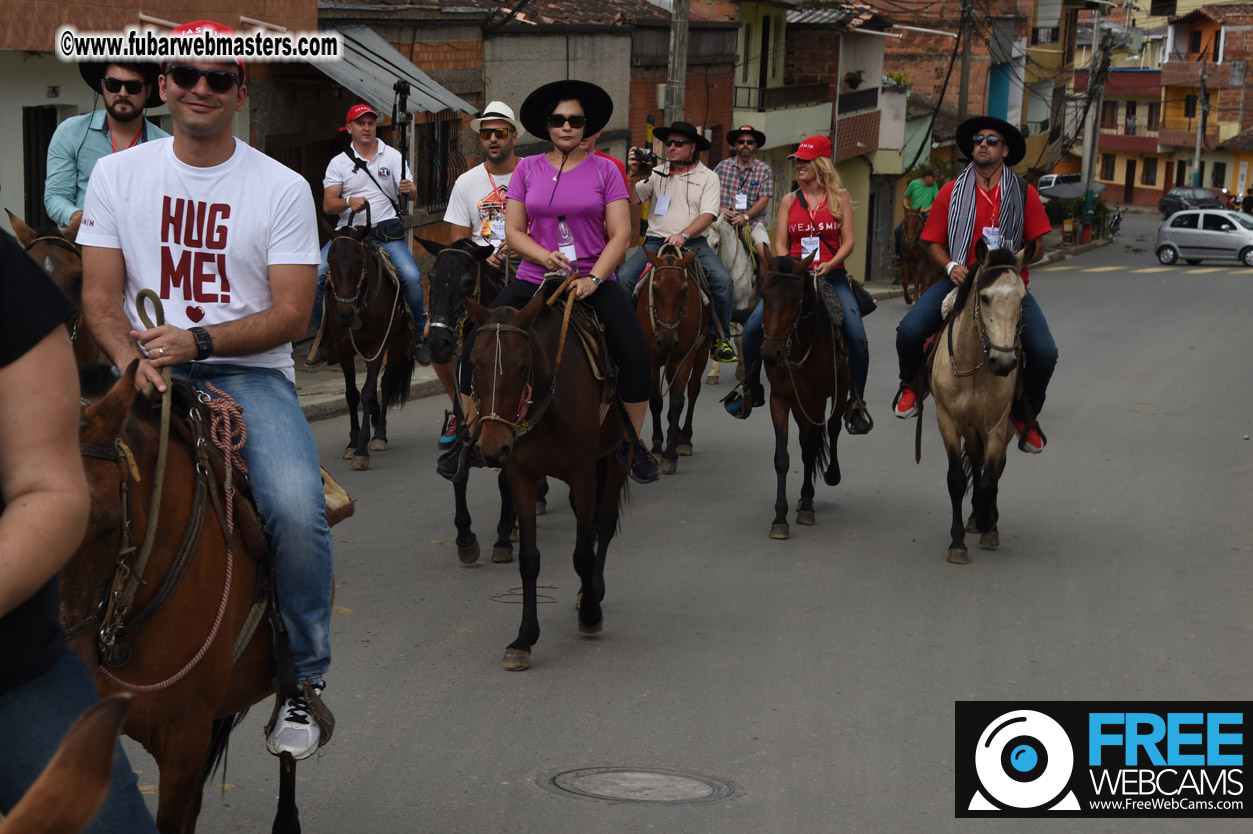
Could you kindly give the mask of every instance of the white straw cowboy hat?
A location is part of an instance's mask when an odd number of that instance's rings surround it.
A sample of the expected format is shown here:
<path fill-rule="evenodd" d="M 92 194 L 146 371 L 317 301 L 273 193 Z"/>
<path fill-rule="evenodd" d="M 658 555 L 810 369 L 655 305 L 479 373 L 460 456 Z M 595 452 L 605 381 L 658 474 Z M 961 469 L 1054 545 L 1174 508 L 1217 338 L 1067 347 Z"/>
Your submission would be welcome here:
<path fill-rule="evenodd" d="M 470 127 L 473 132 L 481 129 L 485 121 L 505 121 L 516 130 L 519 137 L 526 133 L 522 124 L 515 116 L 513 109 L 501 101 L 492 101 L 487 105 L 479 118 L 471 120 Z"/>

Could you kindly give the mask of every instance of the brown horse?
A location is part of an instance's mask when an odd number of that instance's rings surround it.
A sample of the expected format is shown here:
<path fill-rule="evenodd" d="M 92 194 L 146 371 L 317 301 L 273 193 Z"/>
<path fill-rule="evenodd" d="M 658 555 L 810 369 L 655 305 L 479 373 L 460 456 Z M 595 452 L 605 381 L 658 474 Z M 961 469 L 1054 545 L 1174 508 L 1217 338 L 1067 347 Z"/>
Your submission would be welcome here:
<path fill-rule="evenodd" d="M 1016 392 L 1021 364 L 1021 308 L 1027 294 L 1020 269 L 1033 258 L 1036 243 L 1032 240 L 1024 251 L 1016 253 L 1000 249 L 989 251 L 982 239 L 975 245 L 979 266 L 958 289 L 951 313 L 939 339 L 932 364 L 930 386 L 935 399 L 939 427 L 948 458 L 948 485 L 953 515 L 947 561 L 957 564 L 968 564 L 965 532 L 981 532 L 980 544 L 986 547 L 999 546 L 997 496 L 999 479 L 1004 469 L 1010 433 L 1009 414 Z M 962 503 L 968 485 L 974 483 L 971 519 L 963 525 Z"/>
<path fill-rule="evenodd" d="M 82 264 L 81 251 L 74 241 L 80 224 L 76 218 L 64 232 L 54 229 L 41 234 L 6 209 L 12 227 L 17 238 L 29 254 L 44 270 L 80 310 L 67 324 L 74 349 L 76 363 L 80 366 L 100 361 L 101 353 L 87 326 L 82 310 Z"/>
<path fill-rule="evenodd" d="M 824 467 L 823 478 L 828 485 L 837 485 L 841 478 L 836 447 L 851 385 L 847 354 L 840 327 L 833 322 L 816 288 L 816 280 L 808 273 L 812 255 L 801 261 L 784 255 L 772 260 L 762 291 L 764 307 L 762 356 L 770 384 L 770 408 L 775 434 L 775 466 L 777 478 L 776 514 L 769 533 L 772 539 L 788 539 L 786 480 L 790 462 L 788 452 L 788 418 L 791 413 L 797 424 L 805 476 L 797 509 L 797 524 L 812 525 L 816 523 L 813 503 L 815 470 Z M 832 400 L 831 414 L 826 416 L 826 400 Z"/>
<path fill-rule="evenodd" d="M 710 311 L 703 302 L 695 262 L 698 253 L 693 251 L 684 256 L 676 247 L 664 246 L 657 255 L 644 250 L 652 267 L 638 290 L 637 313 L 650 347 L 652 370 L 652 392 L 650 403 L 653 424 L 652 453 L 660 456 L 660 472 L 673 475 L 677 469 L 677 457 L 692 455 L 692 425 L 694 408 L 701 389 L 700 369 L 705 363 L 709 345 Z M 669 392 L 668 428 L 663 448 L 661 412 L 667 387 Z M 684 410 L 685 390 L 687 402 L 687 414 L 681 430 L 679 424 Z"/>
<path fill-rule="evenodd" d="M 348 226 L 334 232 L 327 254 L 329 271 L 324 298 L 324 321 L 345 379 L 345 395 L 350 416 L 350 440 L 343 456 L 354 470 L 367 470 L 370 463 L 370 452 L 387 449 L 387 411 L 393 405 L 403 405 L 407 399 L 414 367 L 412 352 L 416 332 L 399 283 L 381 249 L 369 239 L 370 226 Z M 365 358 L 367 373 L 360 392 L 356 383 L 356 356 Z M 357 414 L 359 403 L 363 407 L 360 421 Z M 382 369 L 380 402 L 378 379 Z"/>
<path fill-rule="evenodd" d="M 54 756 L 41 775 L 7 816 L 0 820 L 0 834 L 78 834 L 92 818 L 108 793 L 116 744 L 130 701 L 128 696 L 114 695 L 88 707 L 70 728 Z"/>
<path fill-rule="evenodd" d="M 929 244 L 921 240 L 920 236 L 925 225 L 925 218 L 921 211 L 908 209 L 905 214 L 901 248 L 901 279 L 904 298 L 907 304 L 911 304 L 943 276 L 943 272 L 932 260 L 929 253 Z M 912 295 L 910 289 L 911 283 L 914 285 Z"/>
<path fill-rule="evenodd" d="M 249 527 L 244 511 L 235 512 L 236 526 L 228 536 L 223 506 L 226 498 L 217 460 L 207 439 L 205 409 L 192 409 L 188 420 L 172 416 L 158 516 L 153 518 L 160 447 L 159 405 L 134 389 L 135 362 L 97 402 L 84 405 L 79 436 L 92 502 L 84 544 L 61 573 L 62 619 L 73 647 L 93 672 L 101 695 L 126 690 L 137 692 L 124 730 L 156 759 L 160 772 L 157 824 L 162 834 L 192 834 L 201 805 L 203 785 L 225 751 L 231 730 L 250 706 L 274 694 L 276 669 L 269 621 L 254 603 L 267 597 L 259 584 L 263 541 L 258 527 Z M 280 808 L 274 832 L 299 832 L 294 799 L 294 763 L 288 756 L 282 763 Z M 137 568 L 136 550 L 151 553 L 127 610 L 114 610 L 108 603 Z M 152 548 L 139 547 L 138 537 L 152 538 Z"/>
<path fill-rule="evenodd" d="M 562 319 L 546 303 L 541 291 L 519 311 L 509 307 L 489 309 L 467 298 L 466 308 L 479 330 L 471 357 L 478 396 L 478 447 L 488 466 L 504 466 L 518 516 L 520 573 L 523 583 L 523 615 L 517 639 L 507 647 L 501 666 L 510 672 L 529 668 L 532 648 L 539 636 L 536 583 L 541 562 L 536 537 L 536 493 L 545 475 L 567 482 L 576 519 L 576 544 L 572 560 L 581 582 L 575 606 L 579 632 L 597 635 L 603 627 L 604 567 L 607 551 L 616 530 L 628 467 L 615 454 L 624 435 L 623 410 L 611 403 L 602 407 L 604 391 L 574 333 L 566 334 Z"/>

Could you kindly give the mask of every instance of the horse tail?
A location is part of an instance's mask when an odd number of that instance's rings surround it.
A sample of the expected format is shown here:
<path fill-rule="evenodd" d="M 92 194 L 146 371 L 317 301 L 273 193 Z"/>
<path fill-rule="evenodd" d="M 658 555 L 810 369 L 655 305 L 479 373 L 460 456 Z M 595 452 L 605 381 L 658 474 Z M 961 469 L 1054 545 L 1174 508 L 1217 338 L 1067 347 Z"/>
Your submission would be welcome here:
<path fill-rule="evenodd" d="M 824 424 L 816 426 L 809 426 L 807 435 L 804 444 L 808 449 L 803 449 L 803 452 L 808 451 L 815 458 L 815 471 L 825 472 L 829 464 L 830 453 L 828 433 Z M 838 396 L 838 392 L 832 392 L 832 398 Z"/>
<path fill-rule="evenodd" d="M 975 461 L 969 450 L 965 441 L 963 439 L 961 458 L 964 481 L 963 496 L 968 492 L 972 483 L 975 465 Z"/>
<path fill-rule="evenodd" d="M 221 767 L 224 777 L 230 737 L 235 728 L 240 725 L 248 713 L 246 709 L 239 713 L 214 720 L 212 724 L 210 744 L 206 754 L 203 773 L 203 781 L 207 783 Z"/>
<path fill-rule="evenodd" d="M 394 405 L 404 405 L 409 396 L 414 366 L 412 356 L 407 348 L 408 339 L 394 339 L 388 349 L 381 384 L 381 406 L 384 411 Z"/>

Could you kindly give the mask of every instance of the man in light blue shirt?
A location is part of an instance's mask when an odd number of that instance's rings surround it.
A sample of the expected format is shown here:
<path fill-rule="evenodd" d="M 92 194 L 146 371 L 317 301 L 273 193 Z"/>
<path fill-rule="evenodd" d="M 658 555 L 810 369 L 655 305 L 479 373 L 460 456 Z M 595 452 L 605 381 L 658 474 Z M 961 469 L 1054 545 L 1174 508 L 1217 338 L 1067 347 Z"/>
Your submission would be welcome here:
<path fill-rule="evenodd" d="M 163 105 L 156 81 L 160 69 L 155 64 L 103 63 L 79 63 L 80 73 L 88 85 L 103 98 L 104 109 L 68 119 L 59 125 L 53 136 L 48 149 L 44 202 L 48 215 L 61 229 L 75 224 L 83 208 L 89 178 L 97 160 L 109 154 L 143 142 L 169 136 L 143 118 L 144 109 Z"/>

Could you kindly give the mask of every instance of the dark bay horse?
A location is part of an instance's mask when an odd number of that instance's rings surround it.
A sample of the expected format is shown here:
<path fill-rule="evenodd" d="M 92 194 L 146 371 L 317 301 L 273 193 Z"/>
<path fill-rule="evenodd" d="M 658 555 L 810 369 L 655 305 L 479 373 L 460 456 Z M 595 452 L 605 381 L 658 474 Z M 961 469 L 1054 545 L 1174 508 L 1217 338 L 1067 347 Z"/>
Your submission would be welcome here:
<path fill-rule="evenodd" d="M 350 440 L 343 456 L 355 471 L 369 469 L 370 452 L 387 449 L 387 410 L 393 405 L 403 405 L 408 397 L 414 366 L 412 355 L 415 332 L 399 282 L 381 249 L 369 239 L 370 226 L 345 226 L 333 234 L 327 256 L 329 271 L 324 298 L 324 320 L 345 380 L 345 395 L 350 416 Z M 366 362 L 366 378 L 359 392 L 356 382 L 356 358 L 359 354 Z M 381 369 L 381 401 L 378 382 Z M 363 405 L 360 421 L 357 405 Z"/>
<path fill-rule="evenodd" d="M 700 370 L 707 360 L 711 311 L 703 304 L 694 262 L 698 254 L 694 251 L 684 255 L 675 247 L 663 246 L 657 255 L 645 249 L 651 268 L 638 289 L 637 314 L 649 343 L 652 369 L 652 394 L 650 400 L 653 428 L 651 453 L 660 456 L 660 472 L 673 475 L 677 470 L 677 457 L 692 455 L 692 428 L 694 407 L 701 388 Z M 667 431 L 663 442 L 661 412 L 667 388 L 670 397 Z M 680 430 L 686 394 L 686 417 Z"/>
<path fill-rule="evenodd" d="M 54 228 L 40 233 L 6 209 L 15 236 L 30 255 L 80 310 L 67 324 L 74 350 L 76 363 L 80 366 L 100 361 L 100 351 L 87 326 L 82 309 L 82 264 L 81 251 L 75 241 L 80 222 L 76 220 L 63 232 Z"/>
<path fill-rule="evenodd" d="M 506 277 L 489 268 L 485 260 L 493 253 L 490 247 L 480 246 L 467 239 L 447 245 L 418 238 L 418 242 L 436 258 L 429 273 L 430 291 L 428 310 L 430 331 L 427 341 L 434 364 L 459 361 L 463 340 L 471 325 L 464 299 L 469 298 L 485 306 L 490 305 L 503 288 Z M 472 521 L 466 496 L 468 477 L 454 480 L 456 543 L 459 560 L 465 564 L 475 563 L 481 554 L 478 540 L 472 529 Z M 498 563 L 513 562 L 512 538 L 516 516 L 504 470 L 497 474 L 501 505 L 496 538 L 492 552 L 492 561 Z M 548 486 L 545 480 L 537 497 L 537 515 L 543 515 Z M 464 421 L 459 402 L 453 402 L 458 421 Z"/>
<path fill-rule="evenodd" d="M 204 785 L 224 752 L 232 729 L 250 706 L 274 694 L 276 669 L 269 620 L 256 605 L 263 542 L 258 527 L 249 527 L 242 512 L 235 512 L 236 528 L 227 536 L 224 485 L 208 450 L 213 445 L 188 439 L 205 436 L 207 418 L 172 418 L 164 474 L 159 476 L 161 406 L 134 389 L 134 362 L 116 383 L 100 393 L 87 387 L 84 395 L 101 397 L 83 408 L 79 438 L 92 501 L 83 545 L 61 573 L 62 618 L 72 646 L 87 664 L 102 695 L 124 691 L 136 692 L 124 730 L 155 758 L 160 772 L 157 824 L 162 834 L 190 834 L 195 830 Z M 281 764 L 280 806 L 274 832 L 300 832 L 294 800 L 295 764 L 288 756 Z M 109 613 L 108 601 L 137 569 L 143 551 L 151 553 L 127 611 Z"/>
<path fill-rule="evenodd" d="M 907 209 L 905 213 L 901 247 L 901 281 L 905 303 L 911 304 L 943 276 L 943 272 L 932 260 L 929 253 L 929 244 L 919 238 L 925 226 L 925 218 L 920 210 Z M 912 294 L 910 287 L 912 282 L 913 288 Z"/>
<path fill-rule="evenodd" d="M 770 410 L 775 433 L 775 466 L 777 478 L 776 514 L 769 533 L 772 539 L 788 539 L 786 480 L 790 462 L 788 452 L 788 419 L 791 414 L 797 425 L 804 469 L 803 482 L 797 513 L 797 524 L 812 525 L 816 523 L 813 504 L 815 471 L 822 467 L 824 482 L 833 487 L 840 482 L 837 442 L 851 386 L 851 373 L 841 331 L 831 318 L 815 286 L 815 279 L 808 273 L 812 255 L 801 261 L 784 255 L 772 260 L 762 291 L 764 306 L 762 357 L 770 384 Z M 831 413 L 826 415 L 827 399 L 832 401 Z"/>
<path fill-rule="evenodd" d="M 1020 269 L 1033 258 L 1036 243 L 1032 240 L 1024 251 L 988 250 L 982 239 L 975 245 L 979 266 L 958 289 L 951 313 L 939 338 L 932 364 L 930 386 L 936 402 L 937 418 L 949 463 L 947 482 L 953 511 L 948 561 L 959 565 L 969 562 L 964 533 L 980 532 L 983 547 L 999 546 L 997 496 L 999 479 L 1004 469 L 1011 430 L 1009 416 L 1019 379 L 1021 364 L 1021 307 L 1027 295 Z M 970 521 L 963 523 L 962 508 L 966 488 L 974 483 Z"/>
<path fill-rule="evenodd" d="M 69 729 L 53 758 L 39 777 L 9 814 L 0 820 L 0 834 L 78 834 L 92 818 L 108 793 L 116 744 L 130 701 L 129 695 L 113 695 L 87 708 Z"/>
<path fill-rule="evenodd" d="M 536 494 L 545 475 L 567 482 L 576 519 L 576 544 L 572 560 L 581 583 L 576 602 L 577 629 L 584 634 L 598 634 L 603 627 L 604 567 L 608 547 L 616 531 L 628 468 L 615 454 L 624 435 L 623 411 L 614 401 L 602 407 L 603 389 L 575 333 L 567 333 L 563 350 L 564 321 L 546 302 L 543 290 L 519 311 L 506 306 L 491 310 L 467 298 L 466 308 L 479 329 L 471 357 L 478 396 L 478 446 L 488 466 L 504 466 L 519 522 L 519 564 L 523 587 L 523 615 L 517 638 L 507 648 L 501 666 L 508 671 L 526 670 L 539 635 L 536 584 L 541 561 L 536 536 Z"/>

